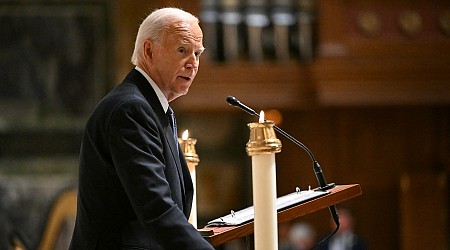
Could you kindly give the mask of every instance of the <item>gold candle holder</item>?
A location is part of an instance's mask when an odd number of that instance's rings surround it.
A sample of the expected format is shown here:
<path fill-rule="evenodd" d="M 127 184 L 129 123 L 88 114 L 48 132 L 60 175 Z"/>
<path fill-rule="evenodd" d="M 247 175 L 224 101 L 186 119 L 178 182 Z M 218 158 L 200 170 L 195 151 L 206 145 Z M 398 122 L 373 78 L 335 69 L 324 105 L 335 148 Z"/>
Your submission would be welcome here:
<path fill-rule="evenodd" d="M 249 123 L 248 126 L 250 130 L 250 135 L 248 143 L 246 145 L 246 150 L 248 155 L 252 156 L 256 154 L 268 154 L 277 153 L 281 152 L 281 146 L 282 148 L 281 142 L 276 136 L 275 132 L 273 128 L 275 122 L 266 120 L 266 121 L 254 123 Z"/>
<path fill-rule="evenodd" d="M 192 138 L 178 138 L 179 143 L 182 150 L 184 154 L 186 161 L 194 163 L 198 163 L 200 161 L 199 158 L 198 154 L 196 152 L 195 145 L 197 141 L 196 139 Z"/>

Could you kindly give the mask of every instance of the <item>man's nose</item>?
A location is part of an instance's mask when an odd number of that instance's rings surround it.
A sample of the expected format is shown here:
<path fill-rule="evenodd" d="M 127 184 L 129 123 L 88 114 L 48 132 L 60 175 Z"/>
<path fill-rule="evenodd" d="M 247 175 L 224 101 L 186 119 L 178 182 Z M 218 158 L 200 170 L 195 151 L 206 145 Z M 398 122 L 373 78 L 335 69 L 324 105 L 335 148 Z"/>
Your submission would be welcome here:
<path fill-rule="evenodd" d="M 192 54 L 189 58 L 187 62 L 186 63 L 185 67 L 190 69 L 194 68 L 192 69 L 198 68 L 199 62 L 199 58 L 194 54 Z"/>

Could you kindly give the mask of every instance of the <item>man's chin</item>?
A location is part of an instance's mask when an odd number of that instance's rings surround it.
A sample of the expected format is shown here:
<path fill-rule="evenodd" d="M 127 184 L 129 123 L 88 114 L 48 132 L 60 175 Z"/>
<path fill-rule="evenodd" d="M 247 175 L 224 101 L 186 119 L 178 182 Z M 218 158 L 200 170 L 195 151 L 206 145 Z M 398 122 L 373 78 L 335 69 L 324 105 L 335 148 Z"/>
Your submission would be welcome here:
<path fill-rule="evenodd" d="M 187 94 L 188 94 L 189 90 L 189 88 L 186 89 L 182 91 L 181 91 L 179 96 L 183 96 Z"/>
<path fill-rule="evenodd" d="M 172 101 L 179 97 L 183 96 L 187 94 L 188 94 L 189 88 L 186 89 L 181 91 L 178 91 L 175 95 L 174 93 L 174 97 L 170 100 L 168 101 Z"/>
<path fill-rule="evenodd" d="M 189 91 L 189 89 L 191 85 L 191 83 L 190 83 L 188 84 L 187 84 L 181 87 L 178 92 L 179 94 L 179 96 L 186 95 Z"/>

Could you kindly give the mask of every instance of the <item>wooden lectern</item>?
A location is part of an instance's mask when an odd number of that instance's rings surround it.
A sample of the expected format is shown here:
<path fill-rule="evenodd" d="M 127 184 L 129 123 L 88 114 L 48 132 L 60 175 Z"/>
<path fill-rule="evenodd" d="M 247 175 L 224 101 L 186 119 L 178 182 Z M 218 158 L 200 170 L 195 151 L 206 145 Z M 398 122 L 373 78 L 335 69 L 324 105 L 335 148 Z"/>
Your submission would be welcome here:
<path fill-rule="evenodd" d="M 286 222 L 317 211 L 353 198 L 363 194 L 359 184 L 352 184 L 350 185 L 337 185 L 333 188 L 328 190 L 330 192 L 324 195 L 288 208 L 278 211 L 277 219 L 278 223 Z M 253 233 L 254 229 L 254 225 L 253 220 L 238 226 L 207 226 L 199 230 L 203 237 L 214 246 L 218 246 L 229 241 L 239 238 L 247 236 Z"/>

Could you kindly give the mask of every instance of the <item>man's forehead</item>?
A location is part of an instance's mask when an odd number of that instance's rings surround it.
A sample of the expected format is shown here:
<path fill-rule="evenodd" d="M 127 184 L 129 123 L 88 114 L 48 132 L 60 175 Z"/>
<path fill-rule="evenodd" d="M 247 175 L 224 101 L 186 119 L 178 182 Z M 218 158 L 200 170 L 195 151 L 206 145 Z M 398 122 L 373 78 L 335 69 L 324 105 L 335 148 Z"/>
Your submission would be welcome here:
<path fill-rule="evenodd" d="M 201 37 L 202 36 L 202 32 L 200 27 L 198 23 L 196 22 L 192 22 L 181 21 L 177 22 L 174 22 L 168 29 L 168 33 L 190 33 L 194 34 L 198 33 Z"/>
<path fill-rule="evenodd" d="M 166 36 L 170 37 L 181 44 L 186 45 L 196 43 L 201 43 L 203 38 L 203 35 L 200 28 L 199 27 L 197 28 L 193 27 L 190 29 L 173 29 L 172 32 L 168 32 Z"/>

